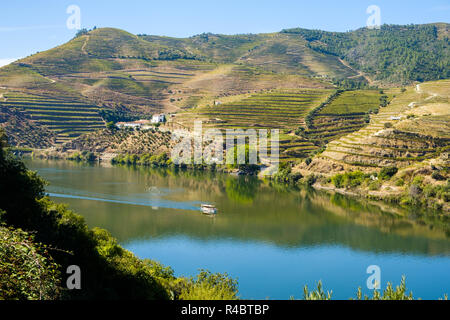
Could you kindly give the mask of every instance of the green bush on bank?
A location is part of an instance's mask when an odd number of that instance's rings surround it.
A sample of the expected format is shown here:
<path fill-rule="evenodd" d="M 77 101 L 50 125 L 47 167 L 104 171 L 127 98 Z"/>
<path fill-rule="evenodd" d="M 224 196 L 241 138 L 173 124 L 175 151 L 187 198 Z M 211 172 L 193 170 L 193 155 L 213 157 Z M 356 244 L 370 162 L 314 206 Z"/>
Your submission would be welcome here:
<path fill-rule="evenodd" d="M 294 185 L 298 183 L 301 178 L 302 180 L 303 176 L 299 173 L 293 173 L 292 171 L 292 167 L 290 164 L 286 163 L 281 163 L 278 170 L 276 174 L 271 177 L 271 178 L 274 182 L 286 184 L 290 185 Z"/>
<path fill-rule="evenodd" d="M 340 189 L 343 188 L 348 189 L 355 188 L 362 185 L 367 185 L 369 188 L 369 190 L 378 190 L 381 186 L 382 182 L 378 180 L 390 180 L 399 170 L 395 167 L 387 167 L 382 169 L 381 169 L 380 173 L 376 173 L 366 174 L 360 171 L 348 172 L 341 174 L 337 174 L 331 177 L 330 181 L 335 187 Z"/>
<path fill-rule="evenodd" d="M 129 154 L 119 155 L 112 159 L 113 164 L 131 165 L 154 166 L 159 167 L 163 167 L 170 166 L 172 162 L 167 154 L 168 153 L 162 153 L 158 155 L 142 154 L 144 155 Z"/>
<path fill-rule="evenodd" d="M 174 167 L 183 169 L 187 168 L 195 170 L 206 170 L 215 171 L 226 168 L 231 169 L 236 169 L 248 175 L 252 175 L 257 174 L 260 169 L 260 166 L 255 164 L 248 164 L 248 148 L 246 154 L 247 163 L 241 164 L 224 165 L 213 163 L 208 164 L 204 159 L 198 164 L 194 163 L 194 159 L 191 159 L 191 163 L 175 164 L 166 152 L 157 155 L 145 154 L 140 155 L 134 154 L 125 154 L 117 156 L 111 160 L 112 164 L 145 166 L 158 167 Z M 236 159 L 236 152 L 235 157 Z"/>
<path fill-rule="evenodd" d="M 419 175 L 412 177 L 403 175 L 395 179 L 393 184 L 398 187 L 403 187 L 403 194 L 386 195 L 381 198 L 377 198 L 376 200 L 382 199 L 389 202 L 396 203 L 407 207 L 416 206 L 429 207 L 439 211 L 443 209 L 443 203 L 450 201 L 450 180 L 447 180 L 447 184 L 436 184 L 430 183 L 430 179 L 425 179 L 423 175 Z M 339 189 L 353 189 L 359 187 L 363 192 L 365 187 L 370 191 L 380 190 L 384 182 L 392 180 L 398 174 L 398 168 L 392 166 L 383 168 L 377 173 L 365 174 L 359 171 L 337 174 L 328 179 L 327 182 L 332 184 Z M 443 174 L 434 172 L 431 176 L 435 181 L 441 181 L 446 178 Z M 385 188 L 387 192 L 390 187 Z"/>
<path fill-rule="evenodd" d="M 81 153 L 77 152 L 74 153 L 67 157 L 67 160 L 75 161 L 80 162 L 93 162 L 97 160 L 97 156 L 93 153 L 88 151 L 82 151 Z"/>
<path fill-rule="evenodd" d="M 351 172 L 342 174 L 338 174 L 332 177 L 331 180 L 332 184 L 337 188 L 353 188 L 361 185 L 366 179 L 370 178 L 370 175 L 364 174 L 363 172 L 359 171 L 354 171 L 356 172 Z"/>
<path fill-rule="evenodd" d="M 403 194 L 400 199 L 400 204 L 406 206 L 427 206 L 432 208 L 436 210 L 441 210 L 443 206 L 442 202 L 450 202 L 450 180 L 447 180 L 447 184 L 441 185 L 437 185 L 426 183 L 422 176 L 417 176 L 407 185 Z"/>

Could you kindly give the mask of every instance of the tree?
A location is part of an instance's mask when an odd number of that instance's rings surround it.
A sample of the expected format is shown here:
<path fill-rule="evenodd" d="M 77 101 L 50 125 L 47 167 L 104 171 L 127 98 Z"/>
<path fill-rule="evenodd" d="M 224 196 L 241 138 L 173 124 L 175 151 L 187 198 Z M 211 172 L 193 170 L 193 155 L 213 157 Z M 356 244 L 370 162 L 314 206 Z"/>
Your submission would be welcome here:
<path fill-rule="evenodd" d="M 380 178 L 384 180 L 388 180 L 394 176 L 398 171 L 398 169 L 399 168 L 391 166 L 393 167 L 388 167 L 382 168 L 380 172 L 379 177 Z"/>
<path fill-rule="evenodd" d="M 87 35 L 89 31 L 85 28 L 78 30 L 75 36 L 75 38 L 85 35 Z"/>
<path fill-rule="evenodd" d="M 111 121 L 107 123 L 106 126 L 107 129 L 112 131 L 116 129 L 117 129 L 117 128 L 114 122 L 112 121 Z"/>

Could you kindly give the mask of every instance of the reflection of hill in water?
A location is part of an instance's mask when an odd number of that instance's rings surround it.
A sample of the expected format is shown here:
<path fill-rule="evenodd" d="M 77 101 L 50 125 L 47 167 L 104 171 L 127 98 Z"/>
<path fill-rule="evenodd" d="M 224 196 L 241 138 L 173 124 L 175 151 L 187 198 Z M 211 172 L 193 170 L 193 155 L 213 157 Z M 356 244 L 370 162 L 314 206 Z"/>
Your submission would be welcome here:
<path fill-rule="evenodd" d="M 64 199 L 74 210 L 83 214 L 90 225 L 104 227 L 123 243 L 137 238 L 164 237 L 181 235 L 204 240 L 226 238 L 241 241 L 263 241 L 287 248 L 320 245 L 341 245 L 360 250 L 375 252 L 391 252 L 433 255 L 450 253 L 450 242 L 442 229 L 408 219 L 405 211 L 397 208 L 391 208 L 382 203 L 375 205 L 365 201 L 361 201 L 338 195 L 333 196 L 310 190 L 295 191 L 278 186 L 272 187 L 255 179 L 203 172 L 158 170 L 145 168 L 106 168 L 97 167 L 54 181 L 59 184 L 60 180 L 71 179 L 70 184 L 80 189 L 92 191 L 101 191 L 99 185 L 105 186 L 105 182 L 109 182 L 106 194 L 123 194 L 124 190 L 140 193 L 150 190 L 160 189 L 163 199 L 184 202 L 197 201 L 215 203 L 219 210 L 219 215 L 212 219 L 196 211 L 165 209 L 154 210 L 150 207 L 117 204 L 69 199 Z M 64 162 L 64 166 L 71 165 Z"/>

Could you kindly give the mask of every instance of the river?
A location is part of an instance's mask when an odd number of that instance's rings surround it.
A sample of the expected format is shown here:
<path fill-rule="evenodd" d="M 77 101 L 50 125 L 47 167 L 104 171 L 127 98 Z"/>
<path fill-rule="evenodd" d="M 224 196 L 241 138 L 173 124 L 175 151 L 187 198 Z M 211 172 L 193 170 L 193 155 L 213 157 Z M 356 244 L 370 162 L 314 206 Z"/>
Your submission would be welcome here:
<path fill-rule="evenodd" d="M 347 299 L 355 296 L 358 287 L 362 287 L 364 293 L 370 292 L 366 285 L 368 266 L 375 265 L 380 267 L 382 289 L 389 280 L 397 285 L 405 274 L 408 289 L 412 290 L 416 298 L 437 299 L 450 292 L 450 235 L 445 233 L 439 223 L 424 217 L 421 212 L 411 212 L 381 203 L 374 203 L 338 195 L 332 195 L 307 189 L 294 189 L 268 183 L 249 177 L 235 177 L 219 173 L 92 165 L 63 161 L 39 160 L 26 160 L 26 165 L 51 183 L 45 188 L 54 201 L 68 204 L 71 209 L 84 217 L 89 226 L 105 228 L 126 248 L 141 258 L 150 258 L 172 267 L 178 276 L 194 276 L 200 268 L 215 272 L 226 272 L 238 280 L 240 297 L 247 299 L 277 299 L 302 298 L 304 284 L 313 288 L 318 280 L 322 280 L 325 290 L 333 290 L 333 299 Z M 219 210 L 216 217 L 203 216 L 199 210 L 201 203 L 214 203 Z"/>

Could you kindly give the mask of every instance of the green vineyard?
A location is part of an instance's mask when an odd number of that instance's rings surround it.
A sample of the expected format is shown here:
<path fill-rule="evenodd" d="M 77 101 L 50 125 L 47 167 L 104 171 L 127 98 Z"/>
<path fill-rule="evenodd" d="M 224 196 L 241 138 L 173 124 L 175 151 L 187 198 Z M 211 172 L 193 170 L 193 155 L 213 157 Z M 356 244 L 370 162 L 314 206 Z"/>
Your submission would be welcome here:
<path fill-rule="evenodd" d="M 194 121 L 200 119 L 204 121 L 204 126 L 222 129 L 280 129 L 280 159 L 284 161 L 307 157 L 310 153 L 318 148 L 315 144 L 304 138 L 284 133 L 305 125 L 304 118 L 309 111 L 322 102 L 328 97 L 332 90 L 320 89 L 291 89 L 289 90 L 273 90 L 255 94 L 235 102 L 220 104 L 215 106 L 201 107 L 185 113 L 180 116 L 180 119 L 185 126 L 191 127 Z"/>
<path fill-rule="evenodd" d="M 356 91 L 346 91 L 341 93 L 334 99 L 313 115 L 311 128 L 307 132 L 307 136 L 311 139 L 316 140 L 320 140 L 325 142 L 335 140 L 352 132 L 357 131 L 367 125 L 370 120 L 369 115 L 378 113 L 380 105 L 381 97 L 385 95 L 375 90 L 360 90 Z"/>

